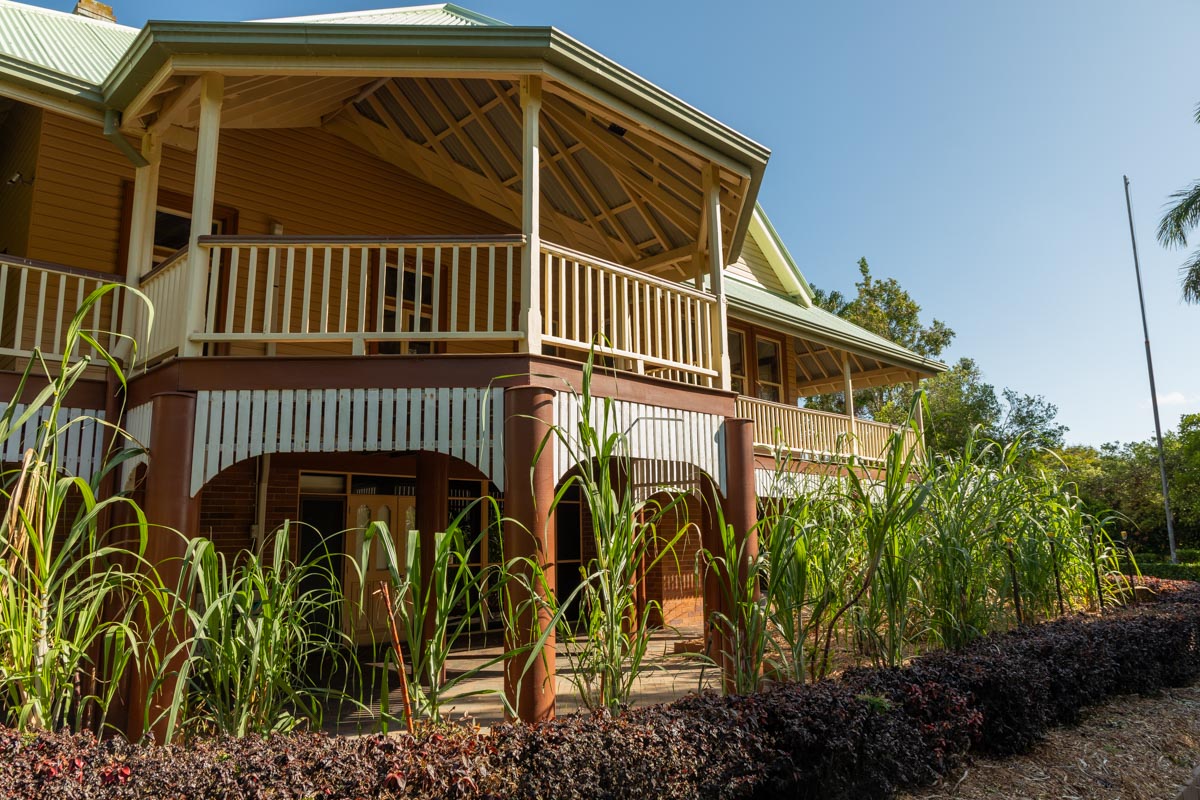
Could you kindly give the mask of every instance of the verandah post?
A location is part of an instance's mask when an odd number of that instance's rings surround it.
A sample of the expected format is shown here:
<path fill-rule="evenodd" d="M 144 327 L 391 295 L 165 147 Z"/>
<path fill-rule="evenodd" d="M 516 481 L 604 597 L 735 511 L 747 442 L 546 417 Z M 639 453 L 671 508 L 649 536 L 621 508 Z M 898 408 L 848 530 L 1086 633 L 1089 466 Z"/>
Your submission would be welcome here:
<path fill-rule="evenodd" d="M 204 325 L 208 271 L 208 259 L 199 246 L 199 237 L 211 234 L 215 199 L 215 186 L 221 111 L 224 88 L 224 76 L 214 73 L 206 73 L 201 76 L 200 107 L 188 256 L 188 281 L 187 312 L 180 341 L 180 354 L 186 356 L 201 355 L 201 344 L 190 339 L 191 334 L 202 332 Z"/>
<path fill-rule="evenodd" d="M 532 592 L 543 595 L 553 589 L 555 556 L 550 511 L 555 489 L 553 447 L 547 445 L 538 458 L 537 449 L 554 422 L 553 407 L 554 391 L 541 387 L 516 387 L 505 390 L 504 462 L 505 466 L 505 517 L 503 533 L 504 558 L 511 563 L 520 558 L 536 561 L 543 569 L 546 585 L 538 585 L 532 569 L 515 568 L 531 585 Z M 543 647 L 531 653 L 525 652 L 505 662 L 504 677 L 505 697 L 519 720 L 529 722 L 547 720 L 555 716 L 555 637 L 551 631 Z M 519 614 L 512 622 L 510 648 L 534 643 L 550 626 L 550 615 L 544 604 L 535 611 L 528 602 L 533 599 L 526 589 L 513 581 L 508 606 Z"/>
<path fill-rule="evenodd" d="M 710 289 L 715 298 L 713 307 L 712 342 L 713 367 L 718 371 L 718 388 L 727 391 L 731 390 L 730 362 L 727 344 L 728 337 L 727 304 L 723 279 L 723 237 L 721 221 L 720 188 L 719 168 L 711 164 L 703 173 L 706 224 L 708 239 L 708 256 L 710 276 Z"/>
<path fill-rule="evenodd" d="M 526 238 L 521 257 L 521 307 L 520 324 L 524 332 L 523 349 L 532 354 L 541 354 L 542 330 L 540 255 L 540 114 L 542 98 L 542 83 L 540 75 L 522 76 L 520 87 L 520 97 L 523 117 L 522 134 L 522 232 Z"/>
<path fill-rule="evenodd" d="M 738 548 L 737 581 L 742 586 L 749 580 L 751 564 L 758 558 L 759 547 L 757 527 L 757 497 L 755 481 L 754 424 L 751 419 L 725 418 L 726 496 L 724 507 L 725 523 L 732 528 L 733 539 Z M 737 667 L 728 659 L 721 659 L 726 687 L 732 688 L 735 676 L 732 670 Z M 741 625 L 742 619 L 733 608 L 725 609 L 726 616 Z M 744 636 L 747 631 L 739 631 L 739 636 Z"/>
<path fill-rule="evenodd" d="M 136 168 L 134 184 L 125 281 L 127 286 L 137 289 L 140 285 L 140 277 L 151 267 L 162 147 L 160 137 L 150 132 L 142 136 L 141 153 L 148 163 L 144 166 Z M 142 302 L 129 293 L 122 293 L 121 330 L 125 336 L 136 337 L 145 333 L 138 329 L 143 315 Z"/>
<path fill-rule="evenodd" d="M 150 527 L 145 554 L 147 563 L 157 570 L 164 587 L 173 590 L 178 584 L 187 542 L 199 532 L 199 502 L 191 493 L 192 450 L 196 410 L 196 396 L 190 393 L 164 392 L 152 397 L 152 418 L 156 421 L 151 430 L 144 511 Z M 127 733 L 132 741 L 141 736 L 145 716 L 154 722 L 168 706 L 176 685 L 170 674 L 178 670 L 184 656 L 181 651 L 166 668 L 167 679 L 149 696 L 153 676 L 146 673 L 144 666 L 132 676 Z M 170 652 L 188 634 L 183 628 L 186 621 L 181 613 L 173 621 L 169 628 L 159 625 L 163 618 L 151 618 L 147 622 L 156 633 L 155 644 L 161 657 Z M 165 719 L 159 719 L 152 727 L 158 741 L 162 743 L 166 728 Z"/>
<path fill-rule="evenodd" d="M 847 429 L 850 439 L 851 454 L 857 455 L 859 451 L 853 391 L 849 354 L 844 352 L 842 361 L 844 384 L 844 390 L 845 412 L 848 418 Z"/>

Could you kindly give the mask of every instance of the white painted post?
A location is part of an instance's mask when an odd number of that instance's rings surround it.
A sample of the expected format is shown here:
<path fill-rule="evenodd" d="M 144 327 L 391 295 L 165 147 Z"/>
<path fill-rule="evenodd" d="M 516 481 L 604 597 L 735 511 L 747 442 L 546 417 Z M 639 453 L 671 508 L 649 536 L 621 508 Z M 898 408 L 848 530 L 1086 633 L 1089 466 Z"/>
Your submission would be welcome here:
<path fill-rule="evenodd" d="M 848 431 L 850 438 L 851 452 L 854 456 L 858 454 L 858 447 L 854 401 L 853 394 L 853 387 L 849 355 L 843 352 L 843 366 L 845 409 L 848 419 Z"/>
<path fill-rule="evenodd" d="M 161 141 L 158 136 L 148 133 L 142 136 L 141 151 L 148 165 L 136 169 L 128 245 L 126 272 L 126 284 L 133 288 L 139 288 L 140 278 L 151 266 L 161 157 Z M 144 335 L 147 331 L 139 330 L 142 321 L 145 317 L 144 301 L 128 293 L 123 293 L 121 332 L 129 338 Z M 123 342 L 119 351 L 124 354 L 129 345 Z"/>
<path fill-rule="evenodd" d="M 715 164 L 703 173 L 705 200 L 705 213 L 708 238 L 708 254 L 710 278 L 710 289 L 716 301 L 713 307 L 712 342 L 713 365 L 718 371 L 719 388 L 725 391 L 731 391 L 730 359 L 727 350 L 728 331 L 727 312 L 727 299 L 724 292 L 723 273 L 723 246 L 721 217 L 719 172 Z"/>
<path fill-rule="evenodd" d="M 196 356 L 201 354 L 201 345 L 190 340 L 190 334 L 200 332 L 204 327 L 209 264 L 205 253 L 199 246 L 199 237 L 211 234 L 212 227 L 220 120 L 224 86 L 224 76 L 214 73 L 206 73 L 201 76 L 200 109 L 188 258 L 188 307 L 180 344 L 180 354 L 186 356 Z"/>
<path fill-rule="evenodd" d="M 522 253 L 521 292 L 522 311 L 520 322 L 524 332 L 524 347 L 530 354 L 540 354 L 542 333 L 540 249 L 540 168 L 539 127 L 542 94 L 541 76 L 526 76 L 521 79 L 520 97 L 523 114 L 522 162 L 522 231 L 526 240 Z"/>

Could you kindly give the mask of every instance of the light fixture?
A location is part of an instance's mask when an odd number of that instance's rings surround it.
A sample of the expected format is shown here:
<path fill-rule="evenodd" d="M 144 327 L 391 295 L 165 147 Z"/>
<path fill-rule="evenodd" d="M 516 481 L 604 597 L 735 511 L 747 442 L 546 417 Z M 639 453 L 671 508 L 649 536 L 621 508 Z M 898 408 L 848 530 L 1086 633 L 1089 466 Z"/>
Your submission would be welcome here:
<path fill-rule="evenodd" d="M 27 185 L 32 185 L 34 181 L 34 177 L 24 178 L 22 173 L 18 171 L 14 173 L 7 181 L 7 185 L 14 185 L 18 184 Z"/>

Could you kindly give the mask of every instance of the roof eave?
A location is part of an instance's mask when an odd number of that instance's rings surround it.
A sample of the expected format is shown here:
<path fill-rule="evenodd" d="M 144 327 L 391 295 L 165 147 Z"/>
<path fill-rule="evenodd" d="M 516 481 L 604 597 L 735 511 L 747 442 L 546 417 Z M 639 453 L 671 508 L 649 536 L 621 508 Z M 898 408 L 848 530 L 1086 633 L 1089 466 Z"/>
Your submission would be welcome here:
<path fill-rule="evenodd" d="M 777 312 L 741 298 L 729 296 L 729 308 L 750 317 L 751 321 L 775 328 L 785 326 L 793 333 L 833 347 L 843 348 L 861 355 L 865 355 L 896 366 L 910 369 L 923 375 L 930 376 L 946 371 L 950 368 L 944 363 L 929 359 L 895 345 L 895 349 L 878 347 L 871 342 L 859 339 L 849 339 L 840 333 L 797 318 L 781 318 Z"/>
<path fill-rule="evenodd" d="M 0 81 L 15 85 L 26 91 L 85 109 L 84 115 L 89 116 L 93 113 L 102 114 L 105 104 L 100 87 L 85 81 L 12 57 L 0 54 Z"/>

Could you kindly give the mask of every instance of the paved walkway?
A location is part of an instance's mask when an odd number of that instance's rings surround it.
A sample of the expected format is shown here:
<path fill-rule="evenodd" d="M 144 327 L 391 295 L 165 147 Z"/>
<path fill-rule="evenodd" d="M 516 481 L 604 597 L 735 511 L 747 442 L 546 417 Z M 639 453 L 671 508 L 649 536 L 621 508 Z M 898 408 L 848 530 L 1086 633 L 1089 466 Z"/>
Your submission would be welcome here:
<path fill-rule="evenodd" d="M 633 705 L 647 705 L 671 701 L 702 687 L 711 688 L 716 685 L 718 671 L 711 666 L 705 668 L 697 656 L 676 653 L 677 646 L 685 642 L 694 643 L 700 639 L 699 630 L 660 631 L 652 635 L 646 659 L 647 667 L 637 680 L 633 694 Z M 448 704 L 448 716 L 456 721 L 464 721 L 487 727 L 503 720 L 503 666 L 496 662 L 458 685 L 452 693 L 462 698 Z M 325 729 L 345 735 L 364 734 L 380 731 L 380 703 L 377 696 L 367 709 L 344 708 L 339 715 L 337 708 L 327 709 Z M 453 652 L 447 667 L 448 675 L 453 676 L 480 666 L 497 657 L 503 649 L 496 644 Z M 557 661 L 556 685 L 558 715 L 580 710 L 578 693 L 570 679 L 570 660 L 560 652 Z M 400 719 L 402 704 L 399 686 L 394 686 L 389 694 L 390 716 Z M 363 664 L 364 671 L 379 675 L 382 663 Z M 403 722 L 391 722 L 389 731 L 402 726 Z M 395 683 L 394 671 L 390 680 Z"/>

